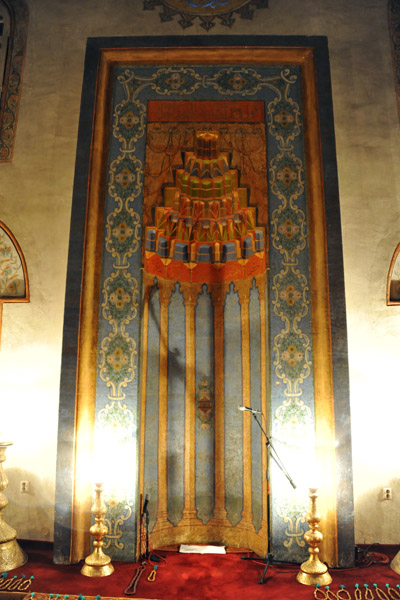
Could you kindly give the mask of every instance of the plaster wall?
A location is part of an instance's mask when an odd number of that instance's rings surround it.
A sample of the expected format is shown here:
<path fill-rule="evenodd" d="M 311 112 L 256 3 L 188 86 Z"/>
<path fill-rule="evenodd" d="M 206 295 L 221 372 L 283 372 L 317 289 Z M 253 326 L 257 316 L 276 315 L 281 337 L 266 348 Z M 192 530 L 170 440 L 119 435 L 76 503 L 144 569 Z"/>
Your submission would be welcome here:
<path fill-rule="evenodd" d="M 69 0 L 27 0 L 30 17 L 21 102 L 13 162 L 0 165 L 0 217 L 15 235 L 25 255 L 30 279 L 31 303 L 4 305 L 0 360 L 1 436 L 15 442 L 8 450 L 5 468 L 8 478 L 6 520 L 17 529 L 20 539 L 53 540 L 55 471 L 63 315 L 72 192 L 86 38 L 99 36 L 168 35 L 207 35 L 197 20 L 189 30 L 182 30 L 177 19 L 161 24 L 158 11 L 144 11 L 140 0 Z M 400 136 L 388 29 L 386 0 L 363 0 L 269 0 L 270 8 L 257 10 L 253 21 L 238 19 L 231 30 L 216 23 L 212 35 L 327 35 L 330 51 L 342 225 L 348 328 L 353 447 L 356 543 L 398 543 L 400 539 L 400 480 L 397 461 L 398 403 L 395 384 L 399 358 L 400 307 L 387 307 L 385 301 L 386 277 L 391 257 L 400 236 L 400 163 L 398 159 Z M 382 501 L 382 487 L 393 487 L 393 501 Z M 30 481 L 30 492 L 24 495 L 18 490 L 21 479 Z"/>

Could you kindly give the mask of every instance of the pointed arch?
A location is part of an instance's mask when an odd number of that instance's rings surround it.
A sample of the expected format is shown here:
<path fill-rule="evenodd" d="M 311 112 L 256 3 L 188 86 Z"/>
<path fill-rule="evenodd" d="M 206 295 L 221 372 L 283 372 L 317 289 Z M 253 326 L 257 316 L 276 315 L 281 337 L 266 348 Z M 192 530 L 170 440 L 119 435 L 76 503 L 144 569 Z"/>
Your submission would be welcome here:
<path fill-rule="evenodd" d="M 20 246 L 15 237 L 10 230 L 4 223 L 0 221 L 0 341 L 1 339 L 1 332 L 3 304 L 7 302 L 15 303 L 16 302 L 29 302 L 30 298 L 29 289 L 29 283 L 26 262 Z"/>

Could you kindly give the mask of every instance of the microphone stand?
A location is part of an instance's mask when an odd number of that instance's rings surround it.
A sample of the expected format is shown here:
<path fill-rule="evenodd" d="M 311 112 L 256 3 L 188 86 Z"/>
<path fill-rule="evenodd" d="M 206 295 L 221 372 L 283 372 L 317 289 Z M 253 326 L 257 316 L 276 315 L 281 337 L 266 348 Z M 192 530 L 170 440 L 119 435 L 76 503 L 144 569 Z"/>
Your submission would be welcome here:
<path fill-rule="evenodd" d="M 267 506 L 268 522 L 268 526 L 270 529 L 270 501 L 269 497 L 270 491 L 270 463 L 269 459 L 272 458 L 276 464 L 285 476 L 293 488 L 295 490 L 296 485 L 286 469 L 273 445 L 271 440 L 258 418 L 257 413 L 249 409 L 266 440 L 267 456 L 267 470 L 266 474 L 267 480 L 267 487 L 268 501 Z M 265 582 L 265 576 L 269 567 L 273 562 L 273 557 L 272 553 L 268 552 L 264 560 L 265 562 L 265 567 L 258 583 L 263 585 Z M 240 557 L 245 560 L 260 560 L 259 558 L 255 559 L 251 557 Z M 268 542 L 271 541 L 269 537 Z"/>
<path fill-rule="evenodd" d="M 161 554 L 160 555 L 154 554 L 150 551 L 149 542 L 149 529 L 150 517 L 148 507 L 149 498 L 146 494 L 146 497 L 143 508 L 142 513 L 142 518 L 145 522 L 146 544 L 145 559 L 150 560 L 154 562 L 160 562 L 165 556 Z"/>

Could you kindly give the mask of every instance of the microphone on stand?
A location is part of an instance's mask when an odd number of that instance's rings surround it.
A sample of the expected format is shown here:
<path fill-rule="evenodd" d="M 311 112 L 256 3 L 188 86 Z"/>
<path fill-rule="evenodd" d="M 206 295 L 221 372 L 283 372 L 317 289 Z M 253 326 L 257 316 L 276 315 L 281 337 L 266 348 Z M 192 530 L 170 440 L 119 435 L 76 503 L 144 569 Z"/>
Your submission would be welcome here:
<path fill-rule="evenodd" d="M 262 411 L 250 408 L 251 407 L 242 406 L 238 406 L 238 410 L 243 411 L 241 412 L 248 411 L 254 414 L 262 414 Z"/>
<path fill-rule="evenodd" d="M 143 506 L 142 514 L 146 514 L 148 511 L 147 509 L 150 498 L 150 495 L 148 494 L 146 494 Z"/>

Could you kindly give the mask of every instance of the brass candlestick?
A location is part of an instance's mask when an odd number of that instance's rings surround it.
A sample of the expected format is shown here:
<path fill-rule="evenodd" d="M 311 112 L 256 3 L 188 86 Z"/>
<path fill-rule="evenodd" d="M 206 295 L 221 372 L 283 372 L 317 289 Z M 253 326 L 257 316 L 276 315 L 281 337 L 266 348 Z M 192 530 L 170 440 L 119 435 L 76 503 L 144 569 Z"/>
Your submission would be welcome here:
<path fill-rule="evenodd" d="M 2 463 L 6 460 L 5 453 L 8 446 L 12 445 L 12 442 L 0 442 L 0 571 L 7 571 L 18 568 L 27 562 L 27 557 L 16 540 L 17 534 L 16 530 L 11 527 L 4 521 L 2 513 L 3 509 L 8 505 L 8 500 L 2 493 L 6 488 L 8 484 L 8 479 L 3 469 Z"/>
<path fill-rule="evenodd" d="M 101 577 L 111 575 L 115 569 L 111 563 L 111 558 L 104 553 L 102 548 L 104 544 L 103 539 L 107 532 L 107 528 L 104 523 L 104 518 L 107 508 L 102 498 L 103 487 L 101 483 L 95 483 L 95 499 L 91 511 L 95 518 L 95 522 L 90 528 L 90 532 L 94 539 L 93 545 L 95 550 L 85 559 L 85 563 L 81 569 L 81 573 L 86 576 L 93 577 Z"/>
<path fill-rule="evenodd" d="M 328 571 L 328 567 L 319 560 L 319 546 L 323 539 L 323 535 L 318 529 L 320 520 L 320 516 L 317 510 L 316 504 L 316 500 L 318 496 L 317 488 L 309 488 L 309 494 L 310 502 L 308 511 L 305 518 L 309 525 L 309 530 L 304 534 L 304 538 L 309 545 L 309 559 L 301 564 L 299 573 L 296 578 L 298 582 L 307 585 L 327 585 L 331 583 L 332 579 Z"/>

